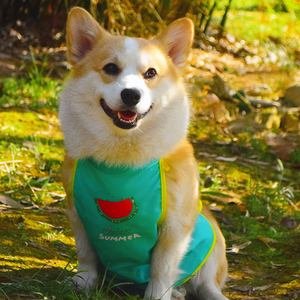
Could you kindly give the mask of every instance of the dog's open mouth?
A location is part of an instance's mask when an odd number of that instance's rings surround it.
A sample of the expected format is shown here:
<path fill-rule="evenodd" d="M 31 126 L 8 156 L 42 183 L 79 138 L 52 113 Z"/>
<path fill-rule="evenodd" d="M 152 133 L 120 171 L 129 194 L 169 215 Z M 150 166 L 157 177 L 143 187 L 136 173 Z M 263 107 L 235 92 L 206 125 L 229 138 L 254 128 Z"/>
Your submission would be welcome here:
<path fill-rule="evenodd" d="M 116 111 L 113 110 L 109 108 L 109 107 L 103 98 L 101 98 L 100 101 L 101 106 L 106 114 L 111 118 L 113 119 L 113 123 L 117 126 L 123 129 L 130 129 L 136 127 L 138 123 L 138 121 L 145 117 L 150 111 L 153 106 L 152 104 L 149 109 L 145 113 L 141 114 L 136 113 L 130 110 Z"/>

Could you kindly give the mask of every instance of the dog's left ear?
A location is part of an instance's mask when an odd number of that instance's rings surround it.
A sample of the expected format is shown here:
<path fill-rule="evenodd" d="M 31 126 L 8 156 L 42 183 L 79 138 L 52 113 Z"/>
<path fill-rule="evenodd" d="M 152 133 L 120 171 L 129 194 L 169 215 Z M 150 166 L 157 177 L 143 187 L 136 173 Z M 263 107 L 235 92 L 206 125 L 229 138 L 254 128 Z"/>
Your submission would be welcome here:
<path fill-rule="evenodd" d="M 162 32 L 154 38 L 163 46 L 163 47 L 175 65 L 179 68 L 183 68 L 186 64 L 190 49 L 193 41 L 194 33 L 194 27 L 193 23 L 190 19 L 186 18 L 182 18 L 175 21 L 170 25 Z"/>

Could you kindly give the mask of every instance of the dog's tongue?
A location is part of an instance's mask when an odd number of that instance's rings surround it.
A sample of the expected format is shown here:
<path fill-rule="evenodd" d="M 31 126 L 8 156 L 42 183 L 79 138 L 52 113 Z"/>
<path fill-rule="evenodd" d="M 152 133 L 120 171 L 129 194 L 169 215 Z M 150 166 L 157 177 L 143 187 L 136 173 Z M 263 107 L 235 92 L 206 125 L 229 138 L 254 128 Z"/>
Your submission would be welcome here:
<path fill-rule="evenodd" d="M 125 110 L 127 111 L 122 111 L 118 112 L 118 116 L 119 118 L 124 120 L 127 121 L 134 121 L 136 118 L 137 114 L 129 110 Z"/>

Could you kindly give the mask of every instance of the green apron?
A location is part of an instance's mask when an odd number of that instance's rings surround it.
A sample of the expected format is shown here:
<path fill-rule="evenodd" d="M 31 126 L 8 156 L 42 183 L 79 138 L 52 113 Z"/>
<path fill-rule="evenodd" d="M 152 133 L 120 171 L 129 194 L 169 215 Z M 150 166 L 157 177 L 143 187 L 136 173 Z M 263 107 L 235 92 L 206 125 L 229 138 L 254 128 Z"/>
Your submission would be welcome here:
<path fill-rule="evenodd" d="M 73 175 L 73 189 L 74 199 L 77 211 L 92 244 L 98 254 L 107 280 L 122 283 L 134 283 L 136 288 L 145 289 L 150 279 L 150 268 L 151 254 L 158 237 L 158 228 L 165 215 L 167 198 L 165 173 L 167 168 L 162 160 L 157 160 L 141 168 L 130 168 L 122 166 L 114 167 L 108 166 L 103 162 L 99 163 L 90 158 L 78 160 Z M 195 274 L 207 259 L 215 244 L 215 234 L 211 225 L 203 215 L 199 214 L 188 250 L 180 264 L 180 268 L 182 272 L 174 286 L 182 284 Z"/>

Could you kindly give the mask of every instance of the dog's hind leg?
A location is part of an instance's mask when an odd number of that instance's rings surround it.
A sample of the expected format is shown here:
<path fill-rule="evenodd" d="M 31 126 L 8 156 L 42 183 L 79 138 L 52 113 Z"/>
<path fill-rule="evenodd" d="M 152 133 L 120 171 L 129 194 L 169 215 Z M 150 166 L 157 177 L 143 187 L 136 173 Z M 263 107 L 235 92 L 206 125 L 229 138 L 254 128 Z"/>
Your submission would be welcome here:
<path fill-rule="evenodd" d="M 225 242 L 220 230 L 217 225 L 215 220 L 211 216 L 207 209 L 203 209 L 203 213 L 209 218 L 215 230 L 216 234 L 216 244 L 214 249 L 210 255 L 207 260 L 201 268 L 184 286 L 187 290 L 187 294 L 193 298 L 204 300 L 224 300 L 229 299 L 222 295 L 221 290 L 225 282 L 227 275 L 227 264 L 225 248 Z"/>
<path fill-rule="evenodd" d="M 221 286 L 216 282 L 215 277 L 218 276 L 216 273 L 216 269 L 215 262 L 212 262 L 213 258 L 213 253 L 207 261 L 197 273 L 194 277 L 193 277 L 184 285 L 187 290 L 188 299 L 215 300 L 228 300 L 221 292 Z"/>

